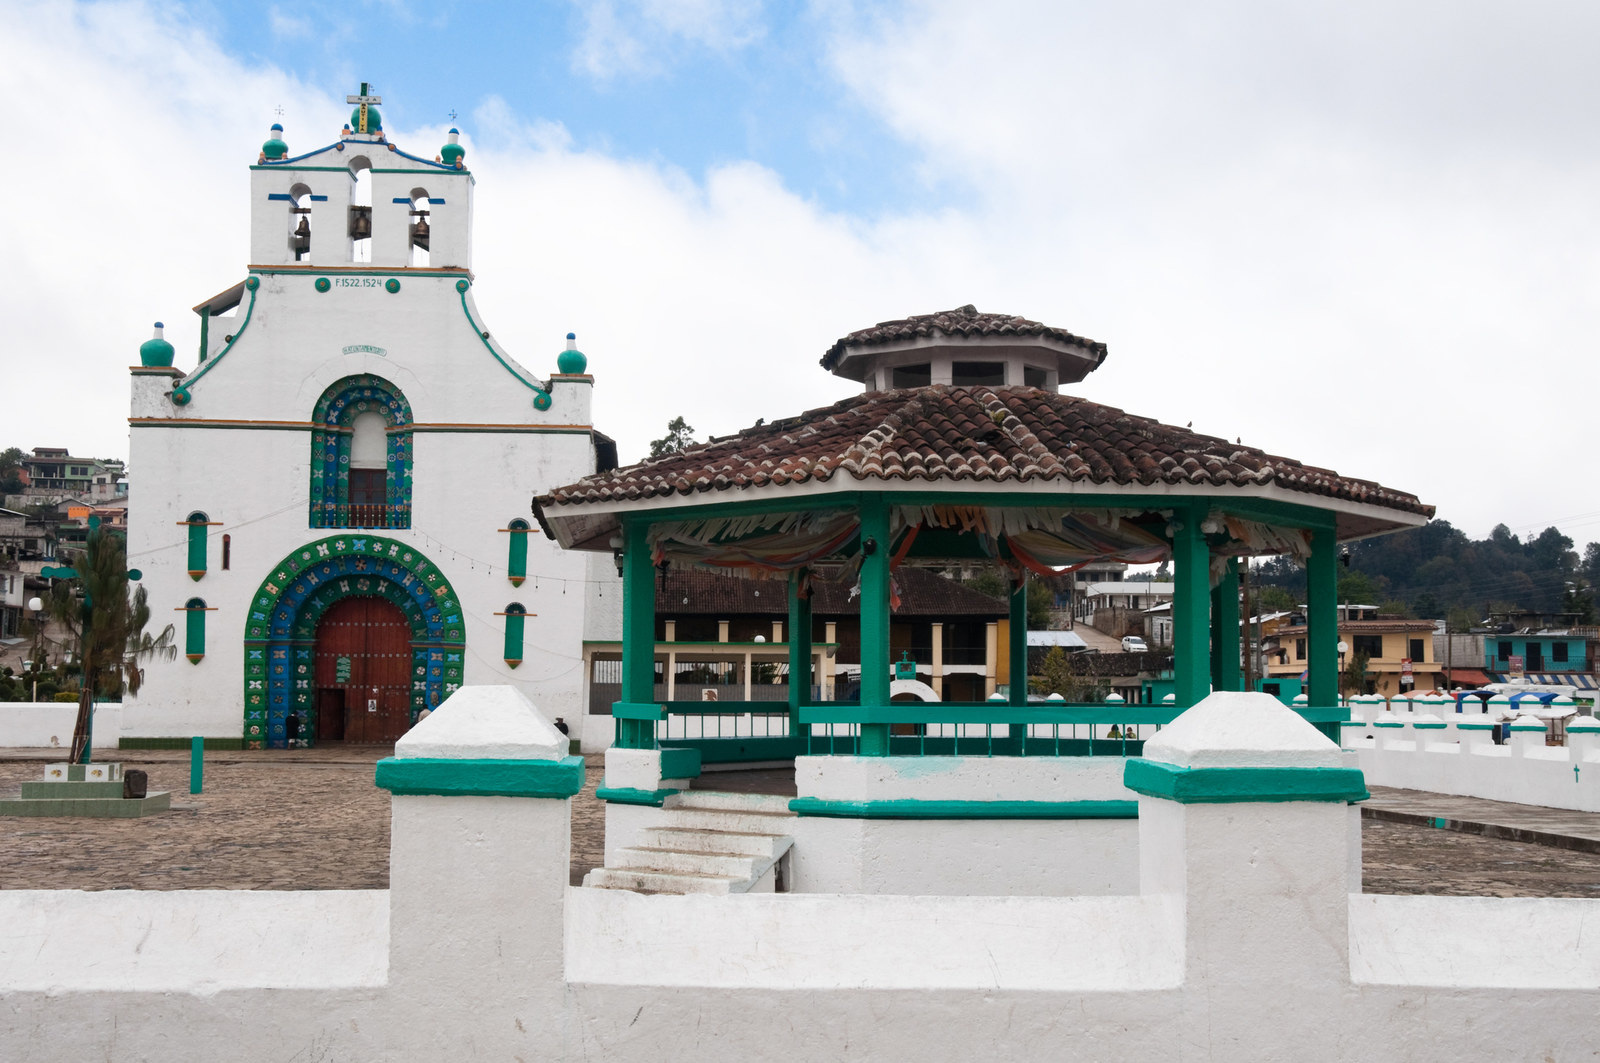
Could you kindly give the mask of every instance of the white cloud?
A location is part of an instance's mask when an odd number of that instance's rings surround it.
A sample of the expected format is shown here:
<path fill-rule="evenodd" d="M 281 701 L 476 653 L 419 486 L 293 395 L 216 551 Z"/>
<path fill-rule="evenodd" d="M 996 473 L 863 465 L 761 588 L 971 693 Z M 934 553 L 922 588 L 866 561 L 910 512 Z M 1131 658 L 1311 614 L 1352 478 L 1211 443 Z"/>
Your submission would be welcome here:
<path fill-rule="evenodd" d="M 1586 43 L 1600 30 L 1600 10 L 1573 5 L 1511 11 L 1490 4 L 1081 5 L 922 3 L 867 22 L 834 11 L 833 65 L 861 102 L 922 151 L 929 177 L 972 190 L 961 214 L 993 235 L 989 260 L 1001 284 L 994 303 L 1109 341 L 1112 358 L 1080 388 L 1091 397 L 1401 487 L 1441 505 L 1441 515 L 1481 535 L 1497 520 L 1540 522 L 1572 512 L 1552 467 L 1510 423 L 1566 424 L 1584 413 L 1570 401 L 1600 383 L 1589 349 L 1600 321 L 1600 212 L 1592 196 L 1600 170 L 1584 107 L 1600 86 Z"/>
<path fill-rule="evenodd" d="M 765 32 L 760 20 L 761 5 L 750 0 L 640 0 L 638 7 L 642 18 L 669 33 L 704 45 L 718 51 L 729 51 L 744 47 L 761 38 Z"/>
<path fill-rule="evenodd" d="M 602 81 L 621 76 L 646 77 L 659 74 L 670 66 L 683 41 L 725 54 L 744 47 L 764 36 L 760 4 L 730 0 L 573 0 L 583 21 L 583 30 L 571 60 L 574 69 Z"/>
<path fill-rule="evenodd" d="M 581 10 L 584 26 L 582 34 L 572 59 L 573 68 L 599 80 L 605 80 L 622 73 L 642 74 L 654 72 L 658 67 L 657 62 L 649 56 L 644 45 L 623 23 L 612 0 L 573 0 Z"/>
<path fill-rule="evenodd" d="M 1071 20 L 1056 9 L 948 5 L 836 34 L 832 57 L 860 100 L 918 148 L 928 182 L 972 190 L 957 206 L 864 218 L 831 212 L 790 192 L 777 173 L 743 162 L 698 175 L 576 147 L 564 126 L 484 100 L 465 139 L 477 181 L 477 296 L 489 326 L 530 369 L 548 373 L 567 330 L 576 331 L 597 377 L 596 420 L 634 458 L 674 415 L 717 435 L 837 399 L 852 390 L 815 364 L 836 337 L 881 319 L 962 305 L 1025 314 L 1110 343 L 1108 364 L 1077 389 L 1088 397 L 1417 492 L 1476 535 L 1503 519 L 1518 529 L 1593 508 L 1565 500 L 1597 375 L 1588 348 L 1600 330 L 1600 168 L 1579 126 L 1589 71 L 1580 62 L 1582 28 L 1542 26 L 1431 44 L 1419 30 L 1427 10 L 1379 33 L 1363 7 L 1348 27 L 1261 25 L 1258 13 L 1207 23 L 1179 8 L 1136 6 Z M 10 4 L 0 45 L 0 134 L 48 178 L 10 194 L 6 222 L 15 252 L 0 267 L 11 403 L 1 445 L 63 445 L 107 455 L 125 453 L 126 366 L 158 317 L 188 366 L 197 334 L 188 307 L 239 278 L 247 255 L 247 170 L 280 103 L 293 151 L 328 142 L 349 108 L 276 70 L 244 65 L 187 22 L 143 5 Z M 390 130 L 399 146 L 432 156 L 444 129 Z M 1545 56 L 1525 43 L 1549 37 Z"/>
<path fill-rule="evenodd" d="M 307 38 L 312 35 L 313 27 L 308 19 L 285 14 L 277 5 L 272 5 L 268 12 L 269 27 L 274 36 L 281 39 L 296 38 Z"/>

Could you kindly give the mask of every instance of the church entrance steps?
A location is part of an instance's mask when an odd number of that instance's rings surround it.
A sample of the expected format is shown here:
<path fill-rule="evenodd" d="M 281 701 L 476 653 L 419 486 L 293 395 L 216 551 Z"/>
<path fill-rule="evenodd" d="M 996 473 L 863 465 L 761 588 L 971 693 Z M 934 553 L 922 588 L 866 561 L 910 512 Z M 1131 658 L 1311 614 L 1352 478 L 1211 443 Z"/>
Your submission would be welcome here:
<path fill-rule="evenodd" d="M 788 799 L 769 795 L 696 791 L 669 796 L 662 809 L 663 824 L 645 829 L 639 845 L 615 850 L 607 866 L 588 872 L 584 886 L 671 894 L 784 891 L 784 863 L 794 840 L 787 833 L 794 814 L 787 809 Z"/>

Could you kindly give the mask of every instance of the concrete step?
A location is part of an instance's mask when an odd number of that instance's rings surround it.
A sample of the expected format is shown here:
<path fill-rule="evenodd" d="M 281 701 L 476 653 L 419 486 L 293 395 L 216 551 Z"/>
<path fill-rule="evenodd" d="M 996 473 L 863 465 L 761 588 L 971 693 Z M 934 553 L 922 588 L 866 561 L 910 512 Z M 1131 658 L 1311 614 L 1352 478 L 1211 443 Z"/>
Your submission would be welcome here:
<path fill-rule="evenodd" d="M 735 878 L 744 883 L 752 883 L 759 877 L 757 868 L 764 870 L 771 860 L 744 855 L 704 852 L 688 852 L 640 846 L 619 849 L 608 867 L 618 870 L 643 870 L 716 876 Z"/>
<path fill-rule="evenodd" d="M 668 808 L 678 808 L 762 813 L 792 816 L 789 806 L 790 798 L 778 795 L 756 794 L 702 790 L 687 790 L 668 797 L 662 806 Z"/>
<path fill-rule="evenodd" d="M 769 859 L 775 859 L 787 849 L 791 841 L 788 836 L 763 833 L 701 830 L 681 827 L 654 827 L 643 830 L 641 839 L 642 844 L 654 848 L 685 852 L 725 853 Z"/>
<path fill-rule="evenodd" d="M 778 835 L 787 835 L 794 821 L 793 814 L 673 807 L 663 807 L 663 826 L 709 831 Z"/>
<path fill-rule="evenodd" d="M 598 868 L 587 872 L 583 885 L 589 887 L 672 894 L 729 894 L 738 880 L 727 876 L 675 873 L 637 869 Z"/>

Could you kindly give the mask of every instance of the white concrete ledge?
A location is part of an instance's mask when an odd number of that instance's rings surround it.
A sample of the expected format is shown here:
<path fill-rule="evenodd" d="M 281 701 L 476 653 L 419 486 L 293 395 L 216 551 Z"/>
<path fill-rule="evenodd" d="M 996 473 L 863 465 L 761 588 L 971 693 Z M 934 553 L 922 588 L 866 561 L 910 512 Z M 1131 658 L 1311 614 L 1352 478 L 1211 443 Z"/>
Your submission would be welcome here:
<path fill-rule="evenodd" d="M 1507 989 L 1600 990 L 1600 901 L 1585 899 L 1351 895 L 1349 919 L 1351 978 L 1357 984 Z"/>
<path fill-rule="evenodd" d="M 1182 916 L 1174 900 L 1152 897 L 926 897 L 843 895 L 648 896 L 626 892 L 573 887 L 568 889 L 566 911 L 566 978 L 572 983 L 723 988 L 1121 991 L 1177 988 L 1183 980 Z"/>
<path fill-rule="evenodd" d="M 227 990 L 340 988 L 382 986 L 388 981 L 390 893 L 382 890 L 285 892 L 240 890 L 140 891 L 0 891 L 0 923 L 6 946 L 0 949 L 0 992 L 48 992 L 117 991 L 208 995 Z"/>
<path fill-rule="evenodd" d="M 801 797 L 854 802 L 905 800 L 940 801 L 1026 801 L 1043 802 L 1137 800 L 1137 796 L 1122 784 L 1124 757 L 964 757 L 944 756 L 908 757 L 804 756 L 795 758 L 796 790 Z"/>

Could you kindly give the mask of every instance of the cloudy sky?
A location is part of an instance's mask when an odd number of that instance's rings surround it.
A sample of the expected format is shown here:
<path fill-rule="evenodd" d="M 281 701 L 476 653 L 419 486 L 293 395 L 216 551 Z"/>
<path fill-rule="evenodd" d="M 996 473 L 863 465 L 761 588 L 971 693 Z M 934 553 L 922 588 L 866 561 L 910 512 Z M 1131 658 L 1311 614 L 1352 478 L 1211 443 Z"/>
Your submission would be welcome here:
<path fill-rule="evenodd" d="M 247 174 L 278 108 L 295 153 L 332 141 L 358 81 L 376 85 L 391 141 L 431 157 L 456 113 L 477 183 L 476 294 L 488 327 L 535 373 L 550 372 L 566 331 L 576 331 L 597 379 L 596 420 L 631 460 L 679 413 L 704 437 L 836 400 L 852 390 L 815 364 L 834 338 L 879 320 L 959 306 L 1026 315 L 1108 343 L 1108 362 L 1075 390 L 1085 397 L 1415 492 L 1474 536 L 1503 521 L 1520 534 L 1555 523 L 1581 542 L 1600 538 L 1600 501 L 1592 500 L 1596 337 L 1600 337 L 1600 160 L 1593 113 L 1600 100 L 1600 4 L 1464 0 L 1084 3 L 612 0 L 507 4 L 357 0 L 342 3 L 0 3 L 0 134 L 14 157 L 2 218 L 12 249 L 0 261 L 5 391 L 0 444 L 126 455 L 127 367 L 158 318 L 190 367 L 198 323 L 187 307 L 241 279 L 247 261 Z"/>

